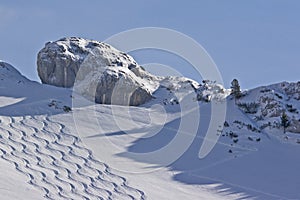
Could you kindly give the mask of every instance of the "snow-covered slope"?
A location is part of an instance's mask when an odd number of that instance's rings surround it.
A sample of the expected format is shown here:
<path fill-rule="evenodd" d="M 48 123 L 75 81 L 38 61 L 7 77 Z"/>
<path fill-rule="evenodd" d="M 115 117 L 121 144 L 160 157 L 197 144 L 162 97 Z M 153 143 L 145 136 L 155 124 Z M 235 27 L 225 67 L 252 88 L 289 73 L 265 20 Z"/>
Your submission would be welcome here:
<path fill-rule="evenodd" d="M 129 186 L 126 179 L 112 172 L 109 166 L 95 158 L 90 149 L 86 148 L 76 134 L 72 133 L 61 123 L 53 121 L 50 118 L 55 115 L 62 116 L 66 114 L 71 122 L 72 116 L 68 109 L 71 105 L 71 92 L 67 89 L 62 89 L 33 82 L 26 79 L 9 64 L 1 62 L 1 88 L 0 92 L 2 100 L 0 107 L 0 130 L 1 134 L 0 141 L 1 167 L 6 173 L 1 173 L 1 181 L 9 179 L 11 180 L 2 185 L 1 196 L 6 199 L 40 199 L 44 197 L 48 199 L 144 199 L 144 192 Z M 14 181 L 18 181 L 15 185 Z"/>
<path fill-rule="evenodd" d="M 237 102 L 238 106 L 247 116 L 253 120 L 259 130 L 266 132 L 274 136 L 278 136 L 287 141 L 294 143 L 299 143 L 297 137 L 300 132 L 300 113 L 299 115 L 300 107 L 300 82 L 292 83 L 283 82 L 276 84 L 257 88 L 246 92 L 244 97 L 243 97 Z M 284 112 L 286 114 L 290 125 L 286 128 L 287 134 L 283 134 L 283 128 L 281 122 L 281 118 Z"/>
<path fill-rule="evenodd" d="M 0 194 L 5 199 L 80 199 L 261 199 L 300 199 L 298 188 L 300 181 L 299 173 L 300 165 L 299 158 L 300 146 L 297 142 L 299 135 L 293 126 L 293 120 L 299 120 L 299 83 L 282 83 L 246 91 L 244 96 L 237 100 L 230 96 L 230 91 L 217 84 L 207 81 L 199 84 L 189 79 L 180 77 L 156 77 L 160 87 L 153 93 L 153 99 L 140 107 L 94 104 L 68 89 L 44 85 L 28 80 L 8 64 L 0 62 L 0 86 L 0 170 L 1 187 Z M 215 133 L 220 138 L 211 152 L 203 159 L 199 159 L 199 151 L 206 133 L 211 115 L 211 101 L 227 102 L 227 112 L 224 127 Z M 291 122 L 285 135 L 278 124 L 282 110 L 285 110 Z M 180 152 L 170 152 L 166 154 L 154 154 L 158 152 L 168 152 L 168 147 L 176 142 L 174 150 L 185 150 Z M 172 158 L 173 153 L 178 153 L 179 157 Z M 192 130 L 196 123 L 197 127 L 195 134 Z M 186 148 L 182 148 L 181 144 L 189 144 Z M 188 126 L 181 128 L 183 122 Z"/>

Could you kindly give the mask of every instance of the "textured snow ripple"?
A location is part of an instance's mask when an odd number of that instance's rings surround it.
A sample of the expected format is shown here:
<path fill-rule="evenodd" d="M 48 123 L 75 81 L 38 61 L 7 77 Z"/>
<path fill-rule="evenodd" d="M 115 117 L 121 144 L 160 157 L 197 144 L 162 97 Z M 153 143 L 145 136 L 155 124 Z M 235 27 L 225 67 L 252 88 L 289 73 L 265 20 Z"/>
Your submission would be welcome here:
<path fill-rule="evenodd" d="M 45 199 L 142 199 L 146 199 L 145 194 L 140 190 L 130 187 L 125 178 L 113 173 L 107 165 L 97 160 L 89 149 L 85 148 L 79 138 L 68 133 L 65 129 L 64 125 L 57 122 L 52 121 L 47 117 L 40 118 L 28 117 L 2 117 L 0 125 L 1 136 L 0 139 L 0 150 L 1 158 L 9 162 L 14 165 L 16 170 L 24 174 L 29 178 L 28 183 L 43 191 Z"/>

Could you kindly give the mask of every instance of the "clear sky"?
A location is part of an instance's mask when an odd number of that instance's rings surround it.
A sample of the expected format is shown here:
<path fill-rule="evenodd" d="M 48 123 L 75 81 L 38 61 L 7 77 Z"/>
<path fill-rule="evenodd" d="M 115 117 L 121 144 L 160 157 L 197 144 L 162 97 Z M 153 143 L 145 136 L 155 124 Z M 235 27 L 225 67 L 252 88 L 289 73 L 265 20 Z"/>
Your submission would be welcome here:
<path fill-rule="evenodd" d="M 242 88 L 249 88 L 281 81 L 300 81 L 300 0 L 231 0 L 221 1 L 211 0 L 203 1 L 199 0 L 189 1 L 177 0 L 171 1 L 153 0 L 149 1 L 137 0 L 117 0 L 101 1 L 97 0 L 83 1 L 62 1 L 58 0 L 44 1 L 6 1 L 0 0 L 0 59 L 11 63 L 26 76 L 33 80 L 39 80 L 36 71 L 36 59 L 37 53 L 44 45 L 46 41 L 53 41 L 68 36 L 78 36 L 102 41 L 112 35 L 129 29 L 141 27 L 164 27 L 179 31 L 193 38 L 205 48 L 218 66 L 227 88 L 233 78 L 238 78 Z M 139 63 L 154 62 L 162 62 L 161 55 L 157 52 L 146 51 L 141 54 L 132 52 L 132 54 Z M 165 54 L 165 60 L 170 63 L 162 63 L 176 66 L 180 70 L 187 72 L 184 75 L 194 78 L 192 73 L 184 69 L 188 67 L 184 62 Z"/>

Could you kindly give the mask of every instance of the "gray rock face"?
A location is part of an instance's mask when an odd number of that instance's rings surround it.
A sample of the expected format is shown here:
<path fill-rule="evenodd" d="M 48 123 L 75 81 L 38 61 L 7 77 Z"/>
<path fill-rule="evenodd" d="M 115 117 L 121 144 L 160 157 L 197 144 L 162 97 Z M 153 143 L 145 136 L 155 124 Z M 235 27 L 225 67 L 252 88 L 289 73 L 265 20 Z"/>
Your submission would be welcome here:
<path fill-rule="evenodd" d="M 98 103 L 108 104 L 129 105 L 140 105 L 151 99 L 153 93 L 159 85 L 156 80 L 156 77 L 145 71 L 136 63 L 132 57 L 125 53 L 121 52 L 107 44 L 91 40 L 82 39 L 82 38 L 71 37 L 61 39 L 55 42 L 48 42 L 42 50 L 38 54 L 37 60 L 38 74 L 42 82 L 48 84 L 60 87 L 74 87 L 74 90 L 89 99 Z"/>
<path fill-rule="evenodd" d="M 95 99 L 95 103 L 104 103 L 122 105 L 138 105 L 142 102 L 145 102 L 151 99 L 150 90 L 149 92 L 141 80 L 136 80 L 133 73 L 129 71 L 127 73 L 122 70 L 109 69 L 105 71 L 103 75 L 99 79 L 99 81 L 96 90 L 97 95 Z"/>
<path fill-rule="evenodd" d="M 155 85 L 150 85 L 148 80 L 138 77 L 131 71 L 127 68 L 119 67 L 106 67 L 103 72 L 101 68 L 97 70 L 85 70 L 89 68 L 89 63 L 79 70 L 78 75 L 73 88 L 76 93 L 78 93 L 88 99 L 97 103 L 109 104 L 120 105 L 132 105 L 136 106 L 144 103 L 152 98 L 152 94 L 154 91 Z"/>
<path fill-rule="evenodd" d="M 77 73 L 81 65 L 89 55 L 94 54 L 97 60 L 98 67 L 103 67 L 110 66 L 114 65 L 122 67 L 133 68 L 137 67 L 137 64 L 132 57 L 115 49 L 109 45 L 101 42 L 74 37 L 69 38 L 64 38 L 59 40 L 55 42 L 50 42 L 46 43 L 45 47 L 38 53 L 37 61 L 38 71 L 39 76 L 42 82 L 45 83 L 61 87 L 72 87 L 74 83 Z"/>

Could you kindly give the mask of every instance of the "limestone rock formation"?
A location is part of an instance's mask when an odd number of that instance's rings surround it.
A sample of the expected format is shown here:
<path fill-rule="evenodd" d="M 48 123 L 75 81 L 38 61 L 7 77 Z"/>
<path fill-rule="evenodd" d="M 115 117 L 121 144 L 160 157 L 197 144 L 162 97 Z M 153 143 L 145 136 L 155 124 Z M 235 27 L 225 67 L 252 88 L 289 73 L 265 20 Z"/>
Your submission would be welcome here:
<path fill-rule="evenodd" d="M 153 93 L 159 85 L 156 79 L 156 77 L 147 72 L 141 67 L 136 62 L 131 56 L 118 50 L 107 44 L 101 42 L 74 37 L 61 39 L 55 42 L 48 42 L 42 50 L 38 54 L 37 62 L 38 70 L 38 74 L 42 82 L 48 84 L 60 87 L 72 87 L 75 85 L 74 89 L 85 97 L 98 103 L 126 105 L 140 105 L 151 99 Z"/>

